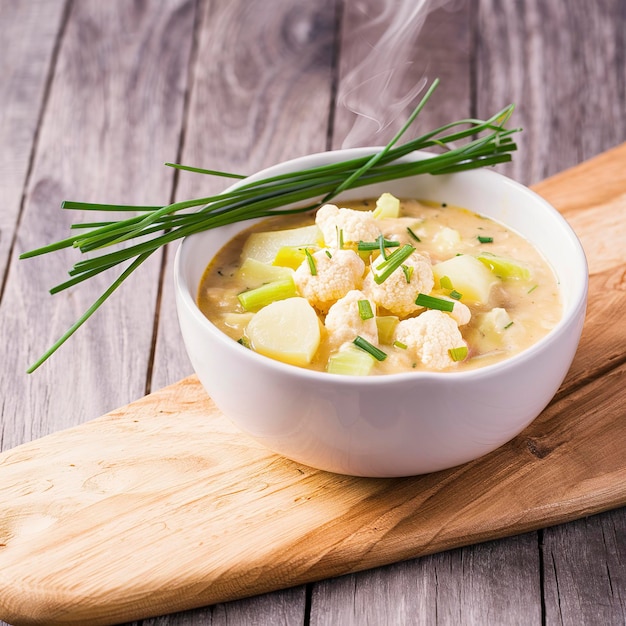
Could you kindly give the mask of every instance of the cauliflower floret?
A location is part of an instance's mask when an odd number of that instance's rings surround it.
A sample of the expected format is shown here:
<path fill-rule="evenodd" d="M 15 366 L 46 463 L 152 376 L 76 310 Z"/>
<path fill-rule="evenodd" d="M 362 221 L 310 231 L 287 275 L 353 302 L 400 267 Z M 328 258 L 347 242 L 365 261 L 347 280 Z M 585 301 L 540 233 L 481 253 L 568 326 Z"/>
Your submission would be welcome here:
<path fill-rule="evenodd" d="M 350 291 L 361 287 L 365 264 L 356 252 L 352 250 L 335 250 L 331 252 L 323 249 L 316 252 L 312 255 L 316 275 L 312 275 L 309 260 L 305 259 L 294 273 L 294 281 L 300 294 L 322 313 L 326 313 L 330 306 Z"/>
<path fill-rule="evenodd" d="M 429 294 L 433 288 L 434 282 L 432 267 L 428 259 L 417 252 L 413 252 L 403 263 L 410 273 L 408 283 L 406 274 L 402 267 L 397 268 L 385 281 L 380 284 L 375 283 L 373 272 L 369 272 L 364 281 L 363 291 L 379 305 L 396 315 L 404 317 L 417 311 L 421 308 L 414 303 L 419 293 Z M 372 268 L 378 267 L 384 260 L 381 254 L 372 264 Z"/>
<path fill-rule="evenodd" d="M 439 298 L 453 302 L 453 310 L 448 313 L 456 322 L 459 327 L 466 324 L 470 322 L 471 316 L 471 311 L 469 307 L 463 303 L 450 297 L 443 295 L 438 295 Z"/>
<path fill-rule="evenodd" d="M 352 290 L 330 307 L 325 320 L 325 327 L 328 332 L 329 340 L 332 349 L 339 348 L 343 343 L 352 342 L 358 334 L 374 345 L 378 343 L 378 332 L 375 317 L 363 320 L 360 314 L 358 302 L 367 299 L 364 293 L 359 290 Z M 369 301 L 373 314 L 376 310 L 374 302 Z"/>
<path fill-rule="evenodd" d="M 447 314 L 438 310 L 428 310 L 415 317 L 400 321 L 396 327 L 395 336 L 396 340 L 407 346 L 407 350 L 414 354 L 427 368 L 439 370 L 456 364 L 449 353 L 450 349 L 462 347 L 467 345 L 464 340 L 455 321 Z"/>
<path fill-rule="evenodd" d="M 339 231 L 341 231 L 341 236 L 344 243 L 358 243 L 358 241 L 374 241 L 381 233 L 380 226 L 371 211 L 362 211 L 345 208 L 340 208 L 332 204 L 326 204 L 317 210 L 315 221 L 322 232 L 326 246 L 333 248 L 339 248 Z"/>
<path fill-rule="evenodd" d="M 506 309 L 500 307 L 496 307 L 482 316 L 481 327 L 482 328 L 501 333 L 504 330 L 510 326 L 513 322 Z"/>

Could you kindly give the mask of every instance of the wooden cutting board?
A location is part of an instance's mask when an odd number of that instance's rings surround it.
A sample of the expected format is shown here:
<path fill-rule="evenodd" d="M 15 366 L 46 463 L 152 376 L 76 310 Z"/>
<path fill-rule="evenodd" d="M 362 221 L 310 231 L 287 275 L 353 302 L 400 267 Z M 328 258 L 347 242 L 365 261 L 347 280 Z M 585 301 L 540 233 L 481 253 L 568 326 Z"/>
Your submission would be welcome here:
<path fill-rule="evenodd" d="M 369 568 L 451 548 L 540 528 L 626 504 L 626 333 L 617 323 L 626 313 L 626 144 L 537 185 L 536 189 L 563 211 L 581 238 L 590 261 L 589 310 L 580 348 L 570 373 L 553 402 L 529 428 L 511 442 L 484 458 L 451 470 L 418 477 L 398 479 L 364 479 L 319 472 L 277 456 L 239 432 L 216 408 L 193 376 L 98 419 L 21 446 L 0 455 L 0 618 L 14 624 L 112 624 L 211 604 Z"/>

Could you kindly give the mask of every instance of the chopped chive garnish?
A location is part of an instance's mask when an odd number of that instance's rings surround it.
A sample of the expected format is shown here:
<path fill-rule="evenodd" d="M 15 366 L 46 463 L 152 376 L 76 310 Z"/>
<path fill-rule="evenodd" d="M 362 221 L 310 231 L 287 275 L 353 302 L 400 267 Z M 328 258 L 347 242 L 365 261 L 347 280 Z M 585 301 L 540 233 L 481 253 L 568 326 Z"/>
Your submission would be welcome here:
<path fill-rule="evenodd" d="M 373 267 L 373 271 L 374 279 L 377 284 L 381 284 L 397 269 L 401 266 L 404 262 L 413 252 L 415 248 L 408 244 L 406 244 L 395 251 L 386 259 L 378 265 Z"/>
<path fill-rule="evenodd" d="M 377 237 L 377 242 L 379 246 L 379 250 L 382 257 L 386 260 L 387 256 L 385 247 L 384 242 L 384 237 L 382 234 Z"/>
<path fill-rule="evenodd" d="M 363 299 L 358 301 L 358 307 L 360 318 L 363 320 L 367 320 L 373 318 L 374 316 L 369 300 Z"/>
<path fill-rule="evenodd" d="M 238 343 L 247 348 L 250 348 L 250 344 L 247 338 L 243 336 L 241 338 L 237 340 L 237 344 Z"/>
<path fill-rule="evenodd" d="M 506 325 L 504 327 L 505 330 L 511 327 L 514 323 L 512 320 L 511 322 L 510 322 Z"/>
<path fill-rule="evenodd" d="M 410 283 L 410 280 L 415 267 L 411 266 L 407 266 L 403 264 L 402 266 L 401 264 L 401 268 L 405 276 L 407 284 L 408 283 Z"/>
<path fill-rule="evenodd" d="M 359 241 L 356 248 L 360 251 L 368 251 L 379 250 L 381 247 L 380 236 L 376 241 L 368 242 L 363 241 Z M 385 248 L 400 247 L 400 242 L 391 240 L 383 239 L 382 244 Z"/>
<path fill-rule="evenodd" d="M 440 279 L 440 284 L 441 288 L 451 290 L 453 289 L 453 285 L 451 279 L 447 276 L 442 276 Z"/>
<path fill-rule="evenodd" d="M 480 243 L 493 243 L 493 237 L 487 236 L 480 236 L 481 235 L 477 236 L 477 238 Z"/>
<path fill-rule="evenodd" d="M 332 255 L 330 251 L 329 250 L 325 250 L 325 252 L 328 258 L 332 258 Z"/>
<path fill-rule="evenodd" d="M 538 284 L 533 285 L 530 289 L 529 289 L 527 293 L 529 294 L 533 292 L 538 286 Z"/>
<path fill-rule="evenodd" d="M 396 340 L 393 342 L 393 346 L 394 346 L 401 349 L 407 349 L 407 345 L 402 342 L 398 341 L 400 340 Z"/>
<path fill-rule="evenodd" d="M 449 354 L 453 361 L 457 362 L 462 361 L 467 357 L 468 351 L 467 346 L 462 346 L 458 347 L 449 349 Z"/>
<path fill-rule="evenodd" d="M 421 242 L 421 240 L 415 232 L 409 227 L 407 227 L 407 231 L 412 238 L 417 242 Z"/>
<path fill-rule="evenodd" d="M 427 294 L 420 293 L 416 299 L 415 304 L 426 308 L 440 310 L 445 312 L 449 312 L 453 311 L 454 303 L 445 299 L 427 295 Z"/>
<path fill-rule="evenodd" d="M 450 297 L 456 300 L 461 300 L 462 296 L 463 295 L 459 292 L 453 289 L 450 293 Z"/>
<path fill-rule="evenodd" d="M 343 249 L 344 245 L 343 230 L 336 226 L 337 233 L 337 237 L 338 249 Z"/>
<path fill-rule="evenodd" d="M 305 248 L 305 252 L 311 275 L 316 277 L 317 273 L 317 270 L 315 262 L 315 260 L 308 249 Z"/>
<path fill-rule="evenodd" d="M 386 359 L 387 355 L 386 353 L 375 346 L 361 336 L 357 336 L 353 341 L 354 345 L 368 353 L 372 356 L 378 361 L 382 361 Z"/>

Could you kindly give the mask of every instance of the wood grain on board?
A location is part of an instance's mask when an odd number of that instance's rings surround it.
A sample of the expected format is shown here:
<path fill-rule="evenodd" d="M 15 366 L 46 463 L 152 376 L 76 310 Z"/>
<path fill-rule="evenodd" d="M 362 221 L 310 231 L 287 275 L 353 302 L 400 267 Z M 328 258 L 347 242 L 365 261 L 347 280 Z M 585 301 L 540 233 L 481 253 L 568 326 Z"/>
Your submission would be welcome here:
<path fill-rule="evenodd" d="M 45 291 L 65 276 L 68 259 L 18 262 L 17 253 L 65 235 L 66 215 L 57 208 L 62 199 L 108 201 L 159 202 L 213 190 L 211 179 L 180 177 L 177 184 L 161 164 L 180 153 L 182 162 L 209 167 L 227 166 L 245 173 L 284 158 L 341 145 L 350 127 L 341 103 L 346 75 L 360 61 L 352 49 L 359 20 L 379 14 L 381 4 L 398 5 L 397 0 L 272 0 L 272 10 L 263 12 L 264 0 L 153 0 L 141 3 L 102 3 L 97 0 L 14 0 L 0 7 L 3 44 L 0 125 L 4 158 L 0 157 L 0 252 L 4 278 L 0 293 L 1 390 L 0 450 L 91 419 L 191 373 L 178 332 L 169 275 L 162 273 L 162 292 L 156 290 L 159 260 L 123 289 L 36 376 L 26 376 L 23 369 L 100 294 L 104 283 L 88 281 L 73 292 L 47 299 Z M 512 101 L 517 105 L 513 123 L 524 128 L 513 163 L 502 170 L 523 183 L 533 183 L 626 140 L 624 38 L 625 0 L 530 0 L 515 4 L 500 0 L 454 0 L 429 16 L 409 53 L 411 66 L 404 79 L 408 89 L 424 76 L 443 79 L 435 99 L 420 116 L 422 129 L 470 115 L 486 116 Z M 413 619 L 440 624 L 622 623 L 626 615 L 626 509 L 622 508 L 546 529 L 453 550 L 298 587 L 149 620 L 144 624 L 312 624 L 410 623 Z M 608 315 L 621 316 L 624 271 L 619 266 L 593 275 L 588 321 L 580 347 L 594 359 L 576 360 L 559 398 L 622 363 L 624 338 L 615 323 L 600 323 Z M 610 158 L 603 164 L 614 172 L 600 187 L 580 170 L 578 184 L 590 183 L 599 194 L 619 183 L 624 168 Z M 597 242 L 596 268 L 617 255 Z M 392 127 L 362 139 L 370 145 L 383 143 Z M 571 207 L 578 187 L 559 188 Z M 590 228 L 596 222 L 592 212 L 576 213 Z M 625 220 L 612 219 L 613 229 Z"/>
<path fill-rule="evenodd" d="M 626 460 L 622 445 L 626 431 L 621 409 L 626 401 L 626 362 L 604 371 L 594 342 L 610 316 L 605 308 L 586 320 L 587 345 L 578 352 L 573 370 L 588 373 L 555 399 L 534 423 L 513 441 L 479 460 L 443 472 L 401 479 L 367 479 L 336 475 L 307 468 L 272 453 L 239 432 L 215 407 L 193 376 L 94 421 L 15 448 L 0 456 L 0 501 L 7 514 L 0 529 L 0 617 L 16 624 L 45 618 L 46 624 L 112 623 L 221 602 L 336 576 L 568 521 L 626 504 Z M 576 187 L 580 172 L 599 180 L 605 171 L 601 157 L 551 179 L 545 188 Z M 622 212 L 626 203 L 626 179 L 612 198 L 591 203 L 590 211 L 605 205 Z M 626 144 L 612 154 L 626 165 Z M 619 300 L 614 308 L 626 311 L 625 301 Z M 598 282 L 591 282 L 591 297 L 595 296 Z M 567 213 L 571 208 L 566 204 L 557 207 Z"/>

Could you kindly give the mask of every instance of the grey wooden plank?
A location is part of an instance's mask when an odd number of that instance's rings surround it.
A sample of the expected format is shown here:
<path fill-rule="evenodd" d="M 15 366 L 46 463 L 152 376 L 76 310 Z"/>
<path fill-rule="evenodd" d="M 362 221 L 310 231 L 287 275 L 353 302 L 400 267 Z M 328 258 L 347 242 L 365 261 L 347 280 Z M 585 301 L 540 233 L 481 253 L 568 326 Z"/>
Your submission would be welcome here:
<path fill-rule="evenodd" d="M 346 0 L 342 20 L 340 71 L 333 137 L 333 148 L 386 144 L 401 127 L 430 83 L 436 78 L 440 78 L 440 85 L 412 128 L 406 133 L 405 138 L 416 136 L 445 123 L 468 116 L 470 112 L 471 84 L 471 17 L 469 4 L 439 0 L 427 3 L 404 0 L 392 3 L 381 0 Z"/>
<path fill-rule="evenodd" d="M 24 190 L 30 170 L 40 116 L 44 104 L 47 85 L 53 63 L 55 47 L 62 29 L 65 0 L 52 1 L 43 1 L 0 3 L 0 30 L 3 46 L 3 53 L 0 62 L 0 102 L 4 103 L 0 110 L 0 212 L 0 273 L 4 287 L 5 273 L 8 269 L 10 253 L 19 218 Z M 0 450 L 4 444 L 6 400 L 3 400 L 0 422 Z M 4 397 L 8 388 L 2 387 Z"/>
<path fill-rule="evenodd" d="M 60 46 L 25 199 L 25 207 L 0 313 L 0 339 L 7 348 L 0 380 L 3 396 L 1 441 L 3 449 L 98 416 L 143 395 L 150 349 L 159 265 L 157 257 L 143 268 L 143 276 L 134 277 L 50 361 L 29 377 L 25 368 L 49 346 L 95 299 L 112 280 L 111 276 L 95 278 L 75 289 L 50 298 L 46 289 L 65 279 L 66 272 L 77 257 L 67 250 L 44 258 L 17 261 L 16 254 L 67 236 L 72 214 L 58 208 L 63 199 L 140 203 L 168 202 L 172 192 L 172 176 L 160 164 L 178 148 L 181 127 L 182 97 L 186 84 L 190 40 L 185 38 L 194 14 L 194 3 L 187 0 L 167 0 L 145 4 L 105 3 L 93 0 L 73 4 Z M 11 109 L 20 105 L 11 99 Z"/>
<path fill-rule="evenodd" d="M 544 531 L 543 550 L 545 571 L 546 605 L 546 624 L 626 624 L 626 510 L 619 509 Z"/>
<path fill-rule="evenodd" d="M 626 138 L 626 64 L 625 23 L 626 3 L 622 0 L 606 0 L 590 3 L 580 0 L 570 2 L 542 0 L 512 3 L 500 0 L 480 0 L 477 13 L 476 88 L 478 115 L 512 101 L 516 103 L 515 123 L 525 130 L 519 138 L 519 151 L 512 165 L 502 170 L 524 184 L 532 184 L 623 142 Z"/>
<path fill-rule="evenodd" d="M 203 5 L 197 52 L 182 161 L 187 164 L 247 174 L 281 161 L 326 149 L 327 128 L 331 97 L 333 50 L 335 35 L 335 0 L 312 3 L 302 0 L 273 0 L 270 15 L 264 2 L 232 2 L 224 0 Z M 192 372 L 179 333 L 174 302 L 172 269 L 175 244 L 168 252 L 152 384 L 153 390 L 174 382 Z M 177 200 L 205 196 L 222 190 L 233 181 L 182 172 L 176 192 Z"/>
<path fill-rule="evenodd" d="M 0 100 L 3 104 L 0 108 L 0 212 L 0 276 L 4 276 L 20 210 L 25 185 L 31 162 L 39 119 L 43 104 L 55 46 L 63 23 L 65 0 L 46 1 L 39 0 L 32 2 L 6 2 L 0 4 L 0 29 L 3 52 L 0 62 Z"/>
<path fill-rule="evenodd" d="M 511 3 L 488 0 L 481 2 L 477 16 L 480 35 L 477 53 L 477 109 L 479 113 L 499 101 L 509 100 L 517 102 L 516 122 L 524 128 L 515 162 L 504 171 L 522 182 L 532 183 L 589 158 L 626 140 L 625 96 L 626 90 L 626 3 L 622 0 L 604 0 L 595 3 L 534 1 L 522 3 Z M 543 531 L 544 594 L 546 623 L 569 623 L 609 624 L 626 622 L 623 592 L 626 567 L 619 535 L 611 542 L 611 533 L 624 532 L 625 508 Z"/>
<path fill-rule="evenodd" d="M 269 624 L 277 626 L 298 626 L 305 623 L 305 587 L 303 586 L 276 593 L 262 595 L 237 601 L 144 620 L 137 622 L 128 623 L 127 626 L 224 626 L 240 624 L 248 626 L 265 626 Z"/>
<path fill-rule="evenodd" d="M 316 626 L 372 624 L 392 626 L 398 624 L 502 624 L 541 624 L 541 603 L 527 603 L 525 594 L 519 592 L 519 588 L 531 589 L 536 597 L 540 597 L 540 566 L 535 533 L 528 533 L 503 541 L 492 541 L 467 549 L 454 550 L 320 583 L 314 588 L 310 624 Z"/>

